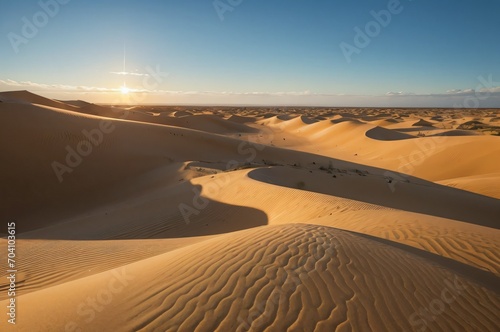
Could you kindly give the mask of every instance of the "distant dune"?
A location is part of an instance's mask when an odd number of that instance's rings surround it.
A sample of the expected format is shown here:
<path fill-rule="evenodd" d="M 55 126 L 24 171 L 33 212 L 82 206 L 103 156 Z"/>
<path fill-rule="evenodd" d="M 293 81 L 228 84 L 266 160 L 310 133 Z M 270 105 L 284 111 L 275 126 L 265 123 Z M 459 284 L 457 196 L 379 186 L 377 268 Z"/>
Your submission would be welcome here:
<path fill-rule="evenodd" d="M 500 142 L 498 122 L 499 110 L 381 109 L 237 107 L 107 106 L 80 101 L 55 101 L 26 91 L 0 92 L 1 220 L 17 222 L 17 321 L 14 331 L 496 331 L 500 329 Z M 3 278 L 0 282 L 0 307 L 8 306 L 9 279 Z M 6 221 L 1 227 L 0 247 L 7 248 Z M 12 326 L 1 319 L 0 330 L 12 331 Z M 7 272 L 5 259 L 0 265 Z"/>

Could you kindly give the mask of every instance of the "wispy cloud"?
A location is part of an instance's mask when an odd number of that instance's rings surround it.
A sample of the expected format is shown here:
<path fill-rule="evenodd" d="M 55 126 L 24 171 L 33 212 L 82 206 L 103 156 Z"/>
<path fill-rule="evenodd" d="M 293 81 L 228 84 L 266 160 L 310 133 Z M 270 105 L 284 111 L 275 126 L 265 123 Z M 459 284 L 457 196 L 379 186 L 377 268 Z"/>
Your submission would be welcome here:
<path fill-rule="evenodd" d="M 49 84 L 37 83 L 29 81 L 16 81 L 9 79 L 4 80 L 0 80 L 0 89 L 8 88 L 14 88 L 27 89 L 35 91 L 42 91 L 81 92 L 116 92 L 122 90 L 119 88 L 108 88 L 100 87 L 78 86 L 55 84 Z M 307 90 L 306 91 L 292 92 L 244 92 L 224 91 L 220 92 L 212 91 L 186 91 L 164 90 L 155 90 L 137 89 L 129 88 L 130 92 L 135 92 L 159 94 L 193 95 L 214 95 L 247 96 L 335 96 L 332 94 L 314 94 Z M 147 74 L 136 74 L 139 75 L 150 76 Z M 116 72 L 121 75 L 121 72 Z"/>
<path fill-rule="evenodd" d="M 122 71 L 120 72 L 110 72 L 110 74 L 118 75 L 129 76 L 135 76 L 146 77 L 150 77 L 151 75 L 146 73 L 130 72 Z"/>
<path fill-rule="evenodd" d="M 356 95 L 325 93 L 316 93 L 309 90 L 302 91 L 278 92 L 253 91 L 248 92 L 226 91 L 187 91 L 165 90 L 158 89 L 152 90 L 129 88 L 129 93 L 141 96 L 140 102 L 153 103 L 220 104 L 287 105 L 322 106 L 384 107 L 474 107 L 469 98 L 480 102 L 480 107 L 500 107 L 500 87 L 495 86 L 476 90 L 470 89 L 461 90 L 456 89 L 434 94 L 418 94 L 410 92 L 399 91 L 378 95 Z M 52 98 L 83 99 L 93 102 L 106 102 L 113 96 L 120 95 L 121 90 L 119 87 L 115 88 L 88 86 L 78 86 L 58 84 L 46 84 L 27 81 L 17 81 L 9 79 L 0 80 L 0 91 L 17 90 L 28 90 L 41 93 Z"/>
<path fill-rule="evenodd" d="M 468 96 L 466 95 L 484 94 L 488 93 L 489 94 L 495 94 L 499 95 L 500 93 L 500 86 L 498 87 L 489 87 L 476 90 L 474 89 L 464 89 L 466 90 L 456 89 L 448 90 L 445 94 L 452 95 L 463 95 Z"/>
<path fill-rule="evenodd" d="M 112 92 L 120 90 L 118 89 L 114 89 L 98 87 L 82 86 L 77 86 L 57 84 L 49 84 L 37 83 L 29 81 L 16 81 L 9 79 L 5 80 L 0 80 L 0 89 L 9 88 L 16 88 L 27 89 L 35 91 L 54 91 L 69 92 L 67 91 L 76 92 Z"/>
<path fill-rule="evenodd" d="M 414 96 L 415 94 L 416 93 L 406 92 L 401 91 L 399 92 L 388 92 L 387 91 L 386 96 Z"/>
<path fill-rule="evenodd" d="M 470 95 L 475 93 L 475 90 L 473 89 L 468 89 L 464 90 L 460 89 L 454 89 L 446 91 L 447 94 L 454 95 Z"/>
<path fill-rule="evenodd" d="M 384 95 L 391 97 L 403 96 L 426 97 L 465 97 L 470 96 L 483 95 L 487 94 L 491 96 L 500 96 L 500 87 L 491 87 L 487 88 L 484 88 L 476 90 L 474 89 L 454 89 L 448 90 L 444 93 L 422 94 L 417 94 L 409 92 L 388 92 Z"/>

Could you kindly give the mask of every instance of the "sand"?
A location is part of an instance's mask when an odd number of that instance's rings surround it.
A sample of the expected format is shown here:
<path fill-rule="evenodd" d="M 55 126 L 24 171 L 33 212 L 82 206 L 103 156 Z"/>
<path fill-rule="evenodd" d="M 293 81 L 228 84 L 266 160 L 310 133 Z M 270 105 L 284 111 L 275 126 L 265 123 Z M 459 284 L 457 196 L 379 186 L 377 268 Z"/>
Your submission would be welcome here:
<path fill-rule="evenodd" d="M 379 109 L 134 106 L 95 105 L 84 101 L 56 101 L 24 91 L 0 92 L 1 220 L 16 222 L 16 326 L 0 320 L 0 330 L 13 331 L 497 331 L 500 327 L 500 166 L 499 110 Z M 7 309 L 9 282 L 4 276 L 0 284 L 0 307 Z M 7 221 L 1 225 L 0 249 L 7 253 Z M 5 258 L 0 263 L 3 275 L 8 270 Z"/>

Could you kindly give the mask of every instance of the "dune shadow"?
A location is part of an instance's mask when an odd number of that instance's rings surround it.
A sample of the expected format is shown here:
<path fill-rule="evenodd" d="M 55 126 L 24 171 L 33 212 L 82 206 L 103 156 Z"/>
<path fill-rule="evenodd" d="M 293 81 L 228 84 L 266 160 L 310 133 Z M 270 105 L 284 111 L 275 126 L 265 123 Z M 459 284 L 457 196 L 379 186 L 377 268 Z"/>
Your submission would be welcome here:
<path fill-rule="evenodd" d="M 367 131 L 365 134 L 366 137 L 376 140 L 385 141 L 393 141 L 400 140 L 413 139 L 416 137 L 396 131 L 388 129 L 381 127 L 376 127 Z"/>
<path fill-rule="evenodd" d="M 29 227 L 26 231 L 18 233 L 18 237 L 22 239 L 82 240 L 142 239 L 177 238 L 217 235 L 262 226 L 268 224 L 268 216 L 260 210 L 244 206 L 231 205 L 212 200 L 203 196 L 203 187 L 186 182 L 175 186 L 174 190 L 166 190 L 147 195 L 124 199 L 122 203 L 99 207 L 100 211 L 110 210 L 108 212 L 89 215 L 84 213 L 60 220 L 53 220 L 50 224 L 36 229 L 36 215 L 17 222 L 25 228 Z M 88 211 L 96 211 L 95 202 L 89 202 L 87 207 Z"/>
<path fill-rule="evenodd" d="M 365 124 L 361 121 L 360 121 L 353 117 L 341 117 L 343 118 L 334 119 L 329 121 L 333 124 L 336 124 L 344 122 L 349 122 L 357 124 Z"/>
<path fill-rule="evenodd" d="M 417 133 L 423 131 L 434 131 L 442 129 L 442 128 L 433 127 L 425 126 L 422 126 L 420 127 L 399 128 L 393 130 L 402 133 Z"/>
<path fill-rule="evenodd" d="M 447 257 L 443 256 L 418 248 L 394 241 L 358 232 L 343 230 L 343 232 L 347 232 L 367 239 L 373 241 L 402 250 L 411 254 L 422 258 L 433 263 L 441 266 L 447 270 L 453 272 L 477 283 L 495 293 L 500 294 L 498 286 L 500 279 L 493 273 L 461 262 Z"/>
<path fill-rule="evenodd" d="M 500 212 L 500 200 L 493 198 L 442 185 L 416 178 L 408 177 L 398 182 L 398 179 L 391 179 L 392 183 L 388 183 L 388 178 L 368 174 L 361 171 L 351 173 L 339 173 L 333 176 L 325 171 L 308 172 L 300 169 L 284 167 L 271 167 L 251 170 L 248 175 L 253 180 L 290 188 L 297 189 L 354 200 L 395 209 L 452 219 L 498 229 L 498 216 Z"/>
<path fill-rule="evenodd" d="M 431 135 L 427 135 L 427 137 L 431 137 L 440 136 L 438 137 L 445 136 L 479 136 L 482 134 L 473 131 L 461 130 L 451 130 Z"/>

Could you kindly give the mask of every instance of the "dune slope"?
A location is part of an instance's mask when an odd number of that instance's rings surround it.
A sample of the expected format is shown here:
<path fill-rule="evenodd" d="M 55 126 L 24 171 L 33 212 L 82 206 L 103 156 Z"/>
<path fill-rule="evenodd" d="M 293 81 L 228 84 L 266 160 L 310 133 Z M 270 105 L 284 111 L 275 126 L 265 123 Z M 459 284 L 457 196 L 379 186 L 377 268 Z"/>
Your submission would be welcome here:
<path fill-rule="evenodd" d="M 19 298 L 19 303 L 30 313 L 31 321 L 19 325 L 20 330 L 27 330 L 42 326 L 61 330 L 68 326 L 77 326 L 88 331 L 110 329 L 154 331 L 194 331 L 297 330 L 404 330 L 419 329 L 427 323 L 430 329 L 459 329 L 466 324 L 482 330 L 491 330 L 500 324 L 494 308 L 498 307 L 500 299 L 492 290 L 479 286 L 476 282 L 402 250 L 348 233 L 321 226 L 291 224 L 283 226 L 268 226 L 223 236 L 112 270 L 24 295 Z M 47 297 L 58 297 L 57 306 L 44 304 Z M 97 302 L 95 308 L 88 303 L 89 296 Z M 483 303 L 484 307 L 479 308 L 473 304 L 477 301 Z M 56 309 L 59 315 L 50 315 Z"/>

